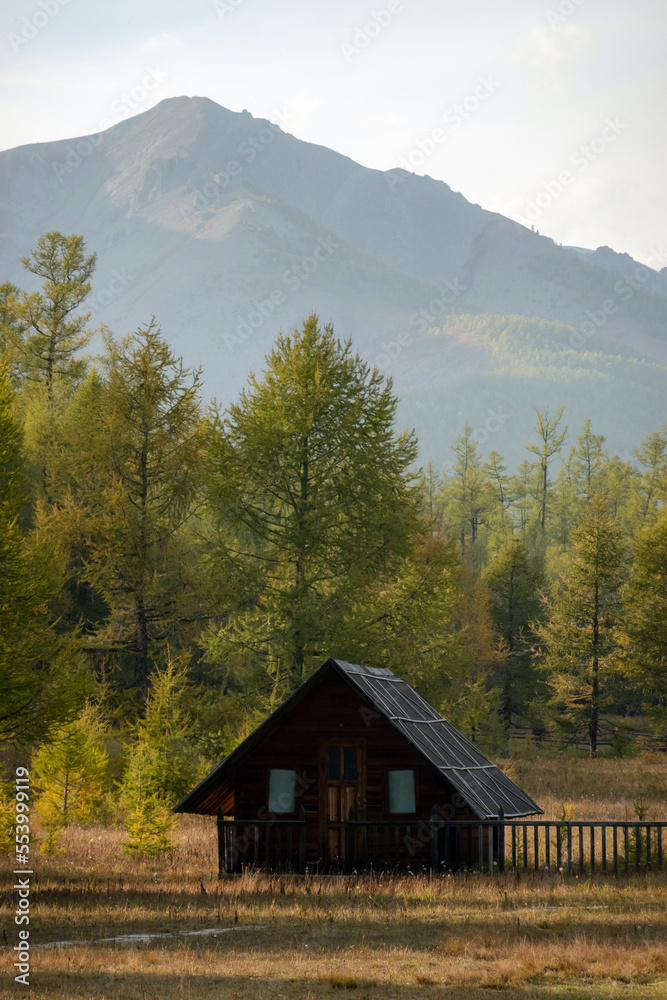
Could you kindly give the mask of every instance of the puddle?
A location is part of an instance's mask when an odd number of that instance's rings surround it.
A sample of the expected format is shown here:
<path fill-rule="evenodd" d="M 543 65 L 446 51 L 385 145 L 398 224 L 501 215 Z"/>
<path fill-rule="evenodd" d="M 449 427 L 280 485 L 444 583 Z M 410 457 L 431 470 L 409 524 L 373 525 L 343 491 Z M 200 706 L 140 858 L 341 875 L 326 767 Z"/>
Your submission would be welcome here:
<path fill-rule="evenodd" d="M 211 928 L 198 930 L 146 933 L 142 934 L 128 934 L 86 941 L 82 940 L 59 941 L 43 943 L 36 946 L 46 948 L 88 945 L 106 943 L 147 943 L 154 939 L 160 938 L 165 939 L 187 936 L 212 936 L 228 932 L 255 929 L 262 929 L 267 925 L 243 925 L 230 927 Z"/>

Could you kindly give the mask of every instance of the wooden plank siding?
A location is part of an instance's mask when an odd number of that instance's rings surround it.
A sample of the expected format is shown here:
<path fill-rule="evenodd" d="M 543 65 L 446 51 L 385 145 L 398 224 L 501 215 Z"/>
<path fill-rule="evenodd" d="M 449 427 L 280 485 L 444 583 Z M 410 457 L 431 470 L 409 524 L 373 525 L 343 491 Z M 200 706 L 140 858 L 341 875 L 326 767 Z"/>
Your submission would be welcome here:
<path fill-rule="evenodd" d="M 358 797 L 345 799 L 348 815 L 334 817 L 343 823 L 348 819 L 350 806 L 354 806 L 356 820 L 381 821 L 393 818 L 389 812 L 388 774 L 390 770 L 413 769 L 415 776 L 416 813 L 414 817 L 401 816 L 401 824 L 411 819 L 428 821 L 433 805 L 451 806 L 452 791 L 437 772 L 383 719 L 339 676 L 333 673 L 308 697 L 307 703 L 296 705 L 281 721 L 281 725 L 242 761 L 231 769 L 219 804 L 230 801 L 232 789 L 236 790 L 233 813 L 225 813 L 239 820 L 268 819 L 269 777 L 272 768 L 294 769 L 297 774 L 295 813 L 276 815 L 280 819 L 296 818 L 303 804 L 306 820 L 306 852 L 309 863 L 330 855 L 335 839 L 327 842 L 327 822 L 331 813 L 325 769 L 327 748 L 338 745 L 358 748 L 359 768 Z M 452 807 L 451 818 L 462 820 L 477 818 L 467 806 Z M 471 830 L 471 852 L 477 856 L 477 828 Z M 346 850 L 340 842 L 337 848 L 342 858 Z M 213 799 L 211 811 L 216 811 L 217 805 Z"/>

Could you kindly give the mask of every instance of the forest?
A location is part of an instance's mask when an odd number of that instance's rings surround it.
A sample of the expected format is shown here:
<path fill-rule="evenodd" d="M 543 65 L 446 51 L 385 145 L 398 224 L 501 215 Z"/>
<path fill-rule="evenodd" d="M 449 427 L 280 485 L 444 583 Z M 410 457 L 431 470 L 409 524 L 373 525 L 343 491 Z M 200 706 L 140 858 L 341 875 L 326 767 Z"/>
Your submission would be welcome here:
<path fill-rule="evenodd" d="M 91 324 L 86 305 L 96 261 L 80 236 L 49 232 L 21 263 L 42 285 L 32 293 L 6 282 L 0 286 L 0 736 L 5 763 L 30 763 L 47 851 L 68 824 L 94 819 L 125 826 L 127 852 L 158 852 L 170 846 L 171 806 L 329 656 L 395 670 L 487 753 L 507 755 L 530 746 L 536 753 L 626 756 L 667 746 L 667 428 L 656 428 L 625 460 L 605 448 L 604 427 L 569 427 L 566 407 L 538 410 L 524 459 L 512 470 L 495 450 L 484 453 L 471 425 L 438 427 L 438 436 L 452 443 L 452 459 L 442 469 L 427 461 L 413 432 L 397 427 L 398 398 L 390 381 L 312 314 L 298 329 L 278 335 L 261 373 L 251 374 L 238 399 L 226 408 L 204 401 L 201 370 L 186 368 L 154 317 L 125 337 Z"/>

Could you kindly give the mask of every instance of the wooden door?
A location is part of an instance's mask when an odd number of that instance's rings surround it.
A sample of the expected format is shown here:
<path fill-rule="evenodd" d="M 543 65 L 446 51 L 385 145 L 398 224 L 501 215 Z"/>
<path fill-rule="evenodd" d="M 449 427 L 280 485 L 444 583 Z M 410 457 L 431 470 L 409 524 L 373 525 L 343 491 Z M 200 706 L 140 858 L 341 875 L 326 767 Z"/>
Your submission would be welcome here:
<path fill-rule="evenodd" d="M 343 862 L 346 858 L 347 850 L 345 831 L 345 824 L 349 817 L 350 809 L 354 809 L 356 819 L 363 819 L 365 810 L 365 792 L 363 748 L 359 743 L 335 744 L 328 743 L 321 748 L 320 772 L 322 777 L 321 785 L 322 793 L 320 797 L 321 837 L 323 844 L 323 854 L 327 863 Z"/>

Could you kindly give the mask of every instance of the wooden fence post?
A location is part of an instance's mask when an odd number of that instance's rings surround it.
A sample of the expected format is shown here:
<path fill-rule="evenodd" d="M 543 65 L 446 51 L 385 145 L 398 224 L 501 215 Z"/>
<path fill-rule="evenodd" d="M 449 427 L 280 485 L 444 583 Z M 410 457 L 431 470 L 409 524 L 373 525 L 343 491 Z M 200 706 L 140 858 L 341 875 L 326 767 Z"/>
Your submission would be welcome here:
<path fill-rule="evenodd" d="M 501 804 L 498 811 L 498 836 L 497 841 L 498 863 L 498 868 L 499 872 L 505 872 L 505 838 L 504 815 L 504 811 Z"/>
<path fill-rule="evenodd" d="M 219 807 L 217 815 L 218 850 L 218 859 L 219 865 L 218 878 L 222 880 L 224 863 L 224 815 L 221 807 Z"/>
<path fill-rule="evenodd" d="M 351 874 L 354 867 L 355 861 L 355 830 L 353 825 L 355 821 L 356 817 L 354 806 L 351 806 L 348 814 L 347 833 L 347 849 L 346 866 Z"/>
<path fill-rule="evenodd" d="M 299 820 L 302 824 L 299 830 L 299 858 L 298 862 L 300 874 L 304 874 L 306 867 L 306 834 L 305 811 L 304 805 L 302 803 L 299 810 Z"/>
<path fill-rule="evenodd" d="M 430 817 L 430 868 L 433 873 L 439 870 L 439 814 L 437 804 L 432 805 Z"/>

